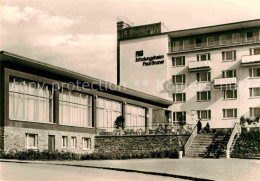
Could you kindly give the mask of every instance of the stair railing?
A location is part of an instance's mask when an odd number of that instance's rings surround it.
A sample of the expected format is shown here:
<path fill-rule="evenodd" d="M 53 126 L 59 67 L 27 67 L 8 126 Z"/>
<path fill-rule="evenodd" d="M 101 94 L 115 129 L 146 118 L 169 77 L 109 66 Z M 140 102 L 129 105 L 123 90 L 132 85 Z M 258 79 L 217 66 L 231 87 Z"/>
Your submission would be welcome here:
<path fill-rule="evenodd" d="M 226 158 L 230 158 L 230 150 L 235 137 L 237 134 L 241 134 L 241 125 L 237 123 L 236 122 L 232 131 L 232 133 L 227 144 L 226 154 Z"/>
<path fill-rule="evenodd" d="M 192 132 L 184 147 L 184 154 L 185 156 L 187 152 L 192 143 L 197 135 L 197 125 L 194 126 L 196 127 L 194 127 Z"/>

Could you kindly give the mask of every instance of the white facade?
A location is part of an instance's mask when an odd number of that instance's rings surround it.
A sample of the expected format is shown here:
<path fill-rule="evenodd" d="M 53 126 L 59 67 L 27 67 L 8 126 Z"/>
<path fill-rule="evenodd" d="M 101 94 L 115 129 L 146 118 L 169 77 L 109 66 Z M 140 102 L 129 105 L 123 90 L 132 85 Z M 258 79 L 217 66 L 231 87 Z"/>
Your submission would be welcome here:
<path fill-rule="evenodd" d="M 192 51 L 173 51 L 169 50 L 168 46 L 174 38 L 177 38 L 180 42 L 186 39 L 179 40 L 182 36 L 178 37 L 178 31 L 174 37 L 175 33 L 162 33 L 162 34 L 120 41 L 120 81 L 128 87 L 145 93 L 154 95 L 169 100 L 173 100 L 173 103 L 169 108 L 172 112 L 172 121 L 178 112 L 185 112 L 187 124 L 195 124 L 199 118 L 198 114 L 210 114 L 210 119 L 201 119 L 204 127 L 208 121 L 212 128 L 232 128 L 236 122 L 239 123 L 241 116 L 250 117 L 250 108 L 260 108 L 260 96 L 250 96 L 250 88 L 256 88 L 260 87 L 260 76 L 256 78 L 249 77 L 249 69 L 254 68 L 260 68 L 259 61 L 260 63 L 259 55 L 250 55 L 251 48 L 260 48 L 260 35 L 259 26 L 248 27 L 259 29 L 252 34 L 257 40 L 252 43 L 243 43 L 244 39 L 241 39 L 241 44 L 236 44 L 236 42 L 229 46 L 229 41 L 233 41 L 230 35 L 230 33 L 226 35 L 228 38 L 226 46 L 220 47 L 211 47 L 207 45 L 209 48 L 202 48 L 196 49 L 196 45 Z M 141 62 L 135 62 L 136 51 L 143 50 L 143 56 L 147 57 L 155 55 L 164 55 L 165 60 L 164 64 L 148 66 L 143 66 Z M 204 73 L 210 71 L 210 77 L 207 81 L 201 82 L 197 82 L 197 73 Z M 224 61 L 222 56 L 229 57 L 223 51 L 233 51 L 231 56 L 235 56 L 234 61 Z M 219 88 L 218 84 L 227 84 L 232 85 L 231 90 L 224 93 L 224 90 Z M 204 54 L 211 57 L 209 61 L 197 61 L 197 55 Z M 173 65 L 172 61 L 173 57 L 181 57 L 185 57 L 185 66 L 181 60 Z M 228 70 L 235 70 L 235 72 L 223 73 L 226 74 L 235 74 L 230 78 L 223 78 L 222 72 Z M 218 30 L 215 32 L 210 32 L 213 37 L 220 37 Z M 236 98 L 223 98 L 227 95 L 237 95 Z M 199 36 L 207 37 L 206 29 L 204 34 L 198 32 Z M 206 95 L 209 100 L 197 100 Z M 245 30 L 238 30 L 243 38 Z M 183 37 L 190 37 L 188 29 L 187 32 Z M 227 25 L 225 31 L 228 32 L 230 25 Z M 182 98 L 186 100 L 175 102 L 174 100 L 181 100 Z M 184 78 L 186 83 L 180 83 Z M 232 118 L 225 115 L 234 115 Z M 211 93 L 198 93 L 207 91 Z M 252 90 L 257 92 L 259 90 Z M 186 93 L 181 95 L 180 93 Z M 205 111 L 211 111 L 206 113 Z"/>

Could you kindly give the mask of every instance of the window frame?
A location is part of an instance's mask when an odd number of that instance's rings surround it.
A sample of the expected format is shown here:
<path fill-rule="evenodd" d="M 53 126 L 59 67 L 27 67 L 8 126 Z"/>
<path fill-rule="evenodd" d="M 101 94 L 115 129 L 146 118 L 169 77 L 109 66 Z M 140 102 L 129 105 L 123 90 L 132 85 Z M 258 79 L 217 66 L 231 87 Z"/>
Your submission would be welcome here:
<path fill-rule="evenodd" d="M 187 40 L 183 40 L 183 50 L 187 50 L 190 49 L 190 44 L 191 46 L 190 41 L 189 39 L 185 39 Z M 185 42 L 188 42 L 188 47 L 185 46 Z"/>
<path fill-rule="evenodd" d="M 197 59 L 197 61 L 200 61 L 198 62 L 203 61 L 210 61 L 211 57 L 210 58 L 210 53 L 205 53 L 201 54 L 198 54 L 196 55 Z M 206 60 L 201 60 L 202 55 L 203 56 L 206 56 Z"/>
<path fill-rule="evenodd" d="M 177 93 L 173 93 L 172 97 L 173 95 L 173 102 L 176 103 L 181 103 L 186 102 L 186 93 Z M 177 101 L 177 95 L 180 95 L 181 94 L 181 98 L 182 96 L 181 101 Z"/>
<path fill-rule="evenodd" d="M 260 107 L 251 107 L 249 108 L 249 115 L 250 117 L 258 117 L 258 116 L 255 116 L 255 109 L 260 109 Z M 260 116 L 259 116 L 260 117 Z"/>
<path fill-rule="evenodd" d="M 181 85 L 186 83 L 186 75 L 184 74 L 180 74 L 176 75 L 172 75 L 172 81 L 173 85 Z M 181 76 L 182 81 L 180 82 L 176 82 L 177 80 L 177 76 Z"/>
<path fill-rule="evenodd" d="M 260 87 L 252 87 L 250 88 L 249 89 L 249 98 L 260 98 L 260 94 L 259 96 L 255 96 L 254 93 L 254 91 L 252 90 L 256 89 L 260 89 Z"/>
<path fill-rule="evenodd" d="M 222 115 L 223 119 L 237 119 L 238 115 L 237 108 L 225 108 L 227 109 L 222 109 Z M 227 117 L 228 113 L 227 111 L 229 110 L 232 110 L 233 117 Z"/>
<path fill-rule="evenodd" d="M 237 89 L 225 89 L 227 90 L 223 90 L 223 100 L 233 100 L 237 99 Z M 227 98 L 226 94 L 227 96 L 227 91 L 232 91 L 233 97 L 231 98 Z"/>
<path fill-rule="evenodd" d="M 219 45 L 226 45 L 227 43 L 227 35 L 220 35 L 219 38 Z M 223 42 L 222 37 L 225 37 L 225 41 L 224 39 L 225 42 Z"/>
<path fill-rule="evenodd" d="M 200 91 L 198 92 L 197 93 L 197 102 L 204 102 L 212 100 L 211 99 L 211 91 Z M 207 99 L 205 100 L 200 99 L 202 98 L 202 93 L 206 93 L 207 95 L 206 94 Z"/>
<path fill-rule="evenodd" d="M 62 136 L 62 142 L 61 143 L 63 144 L 61 146 L 62 148 L 68 148 L 68 136 Z M 64 143 L 65 143 L 65 146 L 64 146 Z M 64 141 L 66 141 L 64 142 Z M 65 138 L 65 139 L 64 139 Z"/>
<path fill-rule="evenodd" d="M 259 76 L 255 76 L 254 74 L 254 70 L 257 69 L 255 70 L 259 70 L 260 73 L 260 67 L 257 68 L 250 68 L 248 69 L 249 71 L 249 78 L 260 78 L 260 74 Z"/>
<path fill-rule="evenodd" d="M 77 137 L 75 136 L 71 136 L 71 148 L 77 148 Z M 75 140 L 75 141 L 74 142 L 74 140 Z"/>
<path fill-rule="evenodd" d="M 195 44 L 195 48 L 202 48 L 202 38 L 197 38 L 194 39 Z M 201 46 L 197 46 L 197 40 L 199 40 L 200 39 L 200 41 L 201 41 L 199 45 Z"/>
<path fill-rule="evenodd" d="M 175 57 L 172 57 L 172 67 L 181 67 L 185 66 L 185 56 L 179 56 Z M 177 65 L 177 58 L 181 58 L 182 65 L 181 63 L 181 65 Z"/>
<path fill-rule="evenodd" d="M 238 44 L 242 41 L 240 40 L 241 38 L 241 34 L 239 33 L 233 33 L 232 36 L 232 43 L 234 44 Z M 239 34 L 237 35 L 239 35 L 238 40 L 239 41 L 235 41 L 235 37 L 234 39 L 235 35 Z"/>
<path fill-rule="evenodd" d="M 211 80 L 211 72 L 197 72 L 196 75 L 196 79 L 197 83 L 199 83 L 210 82 Z M 207 80 L 206 81 L 202 81 L 201 78 L 201 74 L 207 74 Z"/>
<path fill-rule="evenodd" d="M 198 119 L 203 120 L 201 121 L 206 121 L 211 120 L 211 110 L 201 110 L 197 110 L 197 115 Z M 207 118 L 205 119 L 206 118 L 202 119 L 201 116 L 202 111 L 203 112 L 206 111 L 207 114 Z"/>
<path fill-rule="evenodd" d="M 222 78 L 233 78 L 237 77 L 237 74 L 236 69 L 231 69 L 233 70 L 226 70 L 222 71 Z M 227 77 L 228 73 L 228 72 L 232 72 L 232 76 L 231 77 Z"/>
<path fill-rule="evenodd" d="M 92 146 L 91 144 L 92 142 L 90 137 L 82 137 L 82 150 L 91 150 L 91 146 Z M 87 142 L 88 142 L 87 145 L 88 145 L 87 147 L 85 147 L 86 146 L 84 140 L 87 139 Z M 90 146 L 88 147 L 88 146 Z"/>
<path fill-rule="evenodd" d="M 25 148 L 28 149 L 38 149 L 38 134 L 28 133 L 26 133 L 26 141 Z M 34 138 L 35 146 L 31 147 L 29 145 L 29 140 L 30 136 L 34 136 Z"/>
<path fill-rule="evenodd" d="M 214 47 L 215 46 L 214 37 L 215 36 L 209 36 L 211 37 L 207 37 L 207 46 L 210 47 Z M 213 45 L 209 45 L 209 39 L 212 38 L 213 39 L 212 44 Z"/>
<path fill-rule="evenodd" d="M 222 61 L 225 62 L 229 62 L 236 61 L 237 57 L 237 55 L 235 54 L 237 54 L 236 50 L 229 50 L 227 51 L 222 51 Z M 228 60 L 227 59 L 227 52 L 232 52 L 232 59 Z"/>
<path fill-rule="evenodd" d="M 177 114 L 180 113 L 183 115 L 181 116 L 185 116 L 185 120 L 184 120 L 186 124 L 186 117 L 187 119 L 186 111 L 176 111 L 178 112 L 173 112 L 173 118 L 172 122 L 174 123 L 178 123 L 181 122 L 177 120 L 178 118 Z"/>
<path fill-rule="evenodd" d="M 253 42 L 254 39 L 254 35 L 253 31 L 247 31 L 249 32 L 245 32 L 245 38 L 246 42 Z M 248 40 L 248 35 L 247 37 L 248 33 L 252 33 L 252 40 Z"/>
<path fill-rule="evenodd" d="M 255 54 L 255 50 L 258 49 L 260 50 L 260 47 L 256 47 L 254 48 L 249 48 L 249 51 L 251 56 L 254 55 L 260 55 L 260 52 L 259 54 Z"/>

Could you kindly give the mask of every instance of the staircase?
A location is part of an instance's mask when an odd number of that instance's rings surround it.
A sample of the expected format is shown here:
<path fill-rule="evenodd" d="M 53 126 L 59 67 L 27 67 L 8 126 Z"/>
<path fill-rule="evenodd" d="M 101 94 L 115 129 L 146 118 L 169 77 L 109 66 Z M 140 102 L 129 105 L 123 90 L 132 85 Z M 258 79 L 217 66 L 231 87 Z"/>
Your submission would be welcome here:
<path fill-rule="evenodd" d="M 188 149 L 185 155 L 185 157 L 190 157 L 197 158 L 201 157 L 202 158 L 224 158 L 225 156 L 225 152 L 228 141 L 230 137 L 230 133 L 216 133 L 214 134 L 198 134 Z"/>

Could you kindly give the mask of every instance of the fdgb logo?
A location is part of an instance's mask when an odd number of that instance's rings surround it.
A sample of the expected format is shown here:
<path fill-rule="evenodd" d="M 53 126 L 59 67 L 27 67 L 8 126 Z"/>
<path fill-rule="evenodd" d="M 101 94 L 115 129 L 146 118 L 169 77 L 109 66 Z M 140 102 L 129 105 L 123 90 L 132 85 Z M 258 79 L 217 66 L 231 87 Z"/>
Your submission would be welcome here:
<path fill-rule="evenodd" d="M 143 50 L 139 50 L 141 51 L 136 51 L 136 57 L 140 57 L 143 56 Z"/>

